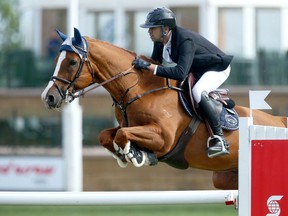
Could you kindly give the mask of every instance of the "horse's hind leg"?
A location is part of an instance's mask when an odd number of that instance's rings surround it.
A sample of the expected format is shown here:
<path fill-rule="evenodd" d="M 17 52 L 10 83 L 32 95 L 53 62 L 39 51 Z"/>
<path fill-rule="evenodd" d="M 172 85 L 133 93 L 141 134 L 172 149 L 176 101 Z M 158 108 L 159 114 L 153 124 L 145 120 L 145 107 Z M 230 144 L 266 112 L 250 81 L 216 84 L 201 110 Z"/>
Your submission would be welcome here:
<path fill-rule="evenodd" d="M 238 170 L 230 170 L 226 171 L 214 171 L 213 174 L 213 183 L 215 187 L 216 188 L 226 190 L 237 190 L 238 188 Z"/>

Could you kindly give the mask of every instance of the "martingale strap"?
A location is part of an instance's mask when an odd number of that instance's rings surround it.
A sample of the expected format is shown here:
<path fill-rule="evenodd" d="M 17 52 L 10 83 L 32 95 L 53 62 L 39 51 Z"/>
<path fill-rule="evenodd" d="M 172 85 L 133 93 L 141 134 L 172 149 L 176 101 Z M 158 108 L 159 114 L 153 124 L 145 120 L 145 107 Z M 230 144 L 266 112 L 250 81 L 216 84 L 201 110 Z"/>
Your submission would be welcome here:
<path fill-rule="evenodd" d="M 149 90 L 141 94 L 140 94 L 129 100 L 128 101 L 125 105 L 124 103 L 124 99 L 129 90 L 128 88 L 126 92 L 119 103 L 116 99 L 112 97 L 113 101 L 116 106 L 117 107 L 121 110 L 123 118 L 125 119 L 125 123 L 128 127 L 128 119 L 126 111 L 127 107 L 134 102 L 139 99 L 147 95 L 155 92 L 164 90 L 169 89 L 179 91 L 184 91 L 183 89 L 173 86 L 171 86 L 170 81 L 170 79 L 166 78 L 166 85 L 158 88 Z"/>
<path fill-rule="evenodd" d="M 167 84 L 168 85 L 154 89 L 152 89 L 143 93 L 138 95 L 127 102 L 127 106 L 129 105 L 138 99 L 146 95 L 156 92 L 161 90 L 170 89 L 178 91 L 184 91 L 183 89 L 173 86 L 170 85 L 170 81 L 171 80 L 167 79 L 166 78 Z"/>

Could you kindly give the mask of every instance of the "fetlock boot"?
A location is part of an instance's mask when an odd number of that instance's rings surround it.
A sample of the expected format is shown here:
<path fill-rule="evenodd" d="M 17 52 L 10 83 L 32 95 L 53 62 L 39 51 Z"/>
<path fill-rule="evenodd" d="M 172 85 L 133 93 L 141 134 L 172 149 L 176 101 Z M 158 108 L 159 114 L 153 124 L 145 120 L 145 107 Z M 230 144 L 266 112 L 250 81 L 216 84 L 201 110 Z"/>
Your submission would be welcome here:
<path fill-rule="evenodd" d="M 225 138 L 224 137 L 220 122 L 219 115 L 217 111 L 214 103 L 205 91 L 201 95 L 201 100 L 199 104 L 200 107 L 203 114 L 203 116 L 208 122 L 212 130 L 214 135 L 213 136 L 208 138 L 207 143 L 208 150 L 207 151 L 210 158 L 220 155 L 227 154 L 229 154 L 229 145 Z"/>

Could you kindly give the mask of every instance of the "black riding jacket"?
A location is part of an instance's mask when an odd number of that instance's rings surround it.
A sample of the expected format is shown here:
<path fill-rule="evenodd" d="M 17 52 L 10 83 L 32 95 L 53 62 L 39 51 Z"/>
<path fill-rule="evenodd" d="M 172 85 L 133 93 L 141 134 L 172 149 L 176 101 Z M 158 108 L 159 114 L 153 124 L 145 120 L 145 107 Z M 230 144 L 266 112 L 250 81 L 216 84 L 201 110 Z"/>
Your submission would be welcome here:
<path fill-rule="evenodd" d="M 172 30 L 171 47 L 171 58 L 177 65 L 173 67 L 158 66 L 156 73 L 157 76 L 165 77 L 181 81 L 185 79 L 189 72 L 193 72 L 196 78 L 199 79 L 205 72 L 210 71 L 222 71 L 226 69 L 229 65 L 232 60 L 233 56 L 227 55 L 216 46 L 199 34 L 183 28 L 177 26 Z M 154 46 L 153 51 L 151 58 L 161 64 L 163 59 L 162 54 L 164 45 L 160 42 L 154 42 Z"/>

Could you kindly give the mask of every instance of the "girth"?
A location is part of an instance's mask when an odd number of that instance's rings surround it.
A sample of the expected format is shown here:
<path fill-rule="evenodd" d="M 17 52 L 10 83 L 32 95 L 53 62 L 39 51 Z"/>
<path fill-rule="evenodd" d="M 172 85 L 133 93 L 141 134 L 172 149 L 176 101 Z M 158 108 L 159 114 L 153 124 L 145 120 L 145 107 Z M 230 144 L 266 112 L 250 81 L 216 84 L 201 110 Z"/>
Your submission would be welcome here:
<path fill-rule="evenodd" d="M 200 120 L 196 115 L 194 115 L 190 123 L 183 132 L 178 142 L 172 150 L 165 155 L 157 159 L 161 162 L 164 162 L 173 167 L 179 169 L 187 169 L 189 166 L 188 162 L 185 160 L 184 156 L 184 152 L 187 144 L 192 135 L 194 134 L 198 127 L 201 121 Z"/>

